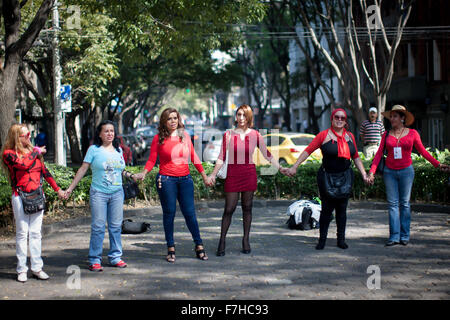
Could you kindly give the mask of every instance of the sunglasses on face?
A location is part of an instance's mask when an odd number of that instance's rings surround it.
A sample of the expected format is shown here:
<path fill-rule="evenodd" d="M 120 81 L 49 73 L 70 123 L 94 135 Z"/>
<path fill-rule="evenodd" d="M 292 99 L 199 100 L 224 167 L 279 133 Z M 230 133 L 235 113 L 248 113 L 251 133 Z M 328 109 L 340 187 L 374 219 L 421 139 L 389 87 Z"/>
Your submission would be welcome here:
<path fill-rule="evenodd" d="M 341 121 L 345 121 L 346 119 L 346 117 L 344 116 L 339 116 L 335 115 L 334 118 L 336 120 Z"/>
<path fill-rule="evenodd" d="M 18 137 L 23 137 L 28 139 L 28 137 L 29 139 L 31 134 L 29 131 L 27 134 L 21 135 Z"/>

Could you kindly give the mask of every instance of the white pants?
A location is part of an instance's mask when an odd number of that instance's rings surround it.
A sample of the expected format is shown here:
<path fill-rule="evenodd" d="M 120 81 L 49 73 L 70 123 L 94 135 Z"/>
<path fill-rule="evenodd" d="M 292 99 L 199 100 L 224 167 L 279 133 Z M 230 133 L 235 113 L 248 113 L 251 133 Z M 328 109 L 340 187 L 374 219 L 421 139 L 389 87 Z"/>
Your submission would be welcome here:
<path fill-rule="evenodd" d="M 363 147 L 363 152 L 365 156 L 366 159 L 370 159 L 374 157 L 378 150 L 379 146 L 380 145 L 374 144 L 372 145 L 368 145 Z"/>
<path fill-rule="evenodd" d="M 29 215 L 24 213 L 21 197 L 13 195 L 12 198 L 12 205 L 16 226 L 16 255 L 18 260 L 17 265 L 17 273 L 28 272 L 27 259 L 28 239 L 29 242 L 31 270 L 35 272 L 41 271 L 43 267 L 43 261 L 41 257 L 41 230 L 43 218 L 43 210 L 34 214 Z"/>

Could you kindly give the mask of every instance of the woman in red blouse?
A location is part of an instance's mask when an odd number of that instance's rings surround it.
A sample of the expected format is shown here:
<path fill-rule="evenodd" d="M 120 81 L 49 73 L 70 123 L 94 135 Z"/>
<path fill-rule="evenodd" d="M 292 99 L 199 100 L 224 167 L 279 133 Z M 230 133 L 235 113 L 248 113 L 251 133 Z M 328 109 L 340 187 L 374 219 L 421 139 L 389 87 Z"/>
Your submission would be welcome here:
<path fill-rule="evenodd" d="M 34 277 L 42 280 L 46 280 L 50 277 L 42 270 L 43 266 L 43 261 L 41 257 L 41 229 L 43 217 L 43 210 L 33 214 L 25 214 L 22 204 L 22 200 L 18 194 L 18 190 L 25 192 L 30 192 L 34 191 L 40 187 L 42 177 L 47 181 L 60 198 L 64 198 L 64 192 L 60 189 L 50 173 L 44 164 L 42 155 L 46 152 L 45 147 L 33 147 L 30 140 L 30 133 L 25 124 L 14 124 L 9 130 L 2 152 L 3 160 L 3 164 L 10 180 L 12 188 L 12 205 L 16 227 L 16 254 L 18 261 L 17 265 L 18 281 L 23 282 L 27 282 L 27 242 L 29 238 L 30 260 L 32 273 Z"/>
<path fill-rule="evenodd" d="M 398 244 L 407 245 L 410 237 L 410 223 L 411 219 L 410 210 L 410 198 L 412 186 L 414 178 L 414 170 L 411 155 L 413 147 L 435 167 L 445 171 L 449 171 L 449 166 L 441 163 L 432 157 L 423 145 L 417 130 L 406 128 L 414 122 L 414 117 L 404 106 L 396 105 L 391 109 L 393 110 L 382 113 L 384 117 L 389 118 L 392 129 L 384 134 L 378 150 L 376 154 L 369 173 L 369 179 L 372 184 L 374 180 L 374 174 L 384 152 L 384 145 L 386 146 L 387 156 L 383 176 L 385 182 L 387 199 L 389 206 L 389 216 L 390 236 L 386 246 L 392 246 Z"/>
<path fill-rule="evenodd" d="M 352 133 L 346 130 L 347 124 L 347 115 L 344 109 L 338 108 L 333 111 L 331 115 L 331 124 L 330 128 L 320 132 L 308 146 L 300 155 L 296 162 L 291 168 L 282 170 L 282 173 L 288 176 L 295 176 L 298 166 L 308 158 L 311 153 L 320 148 L 323 156 L 322 165 L 317 174 L 317 179 L 322 207 L 319 224 L 320 232 L 319 240 L 316 246 L 316 250 L 323 250 L 325 246 L 328 232 L 328 228 L 331 221 L 332 211 L 336 211 L 337 239 L 337 246 L 342 249 L 347 249 L 348 245 L 345 241 L 345 233 L 347 217 L 346 212 L 349 198 L 348 195 L 340 197 L 336 197 L 328 194 L 325 179 L 328 174 L 341 174 L 350 171 L 350 178 L 345 175 L 346 182 L 353 185 L 353 171 L 351 167 L 352 159 L 361 174 L 365 182 L 368 183 L 368 178 L 358 152 L 354 137 Z"/>
<path fill-rule="evenodd" d="M 192 235 L 195 245 L 196 256 L 201 260 L 207 260 L 208 258 L 205 252 L 202 241 L 196 216 L 194 202 L 194 187 L 188 164 L 190 159 L 197 170 L 202 176 L 205 184 L 209 185 L 209 181 L 207 177 L 201 162 L 196 154 L 189 135 L 184 129 L 180 115 L 176 109 L 172 108 L 167 108 L 161 114 L 159 126 L 159 132 L 152 141 L 149 158 L 142 173 L 135 175 L 135 179 L 144 179 L 146 174 L 152 170 L 159 156 L 160 165 L 158 174 L 156 178 L 157 189 L 160 199 L 163 212 L 163 222 L 168 250 L 166 260 L 171 263 L 175 262 L 175 244 L 173 234 L 177 199 L 188 228 Z"/>
<path fill-rule="evenodd" d="M 253 195 L 257 188 L 257 178 L 255 166 L 253 162 L 253 154 L 257 146 L 260 149 L 264 157 L 274 166 L 279 170 L 280 166 L 267 149 L 263 139 L 259 132 L 253 129 L 253 115 L 251 107 L 247 105 L 241 105 L 236 112 L 236 128 L 233 130 L 229 130 L 224 134 L 221 151 L 218 158 L 214 169 L 210 176 L 211 183 L 214 184 L 218 172 L 223 165 L 226 156 L 228 157 L 227 176 L 226 176 L 224 189 L 225 193 L 225 207 L 222 219 L 221 228 L 221 234 L 216 256 L 225 256 L 225 239 L 231 222 L 232 216 L 237 206 L 239 198 L 239 194 L 241 194 L 241 205 L 243 213 L 243 225 L 244 233 L 242 241 L 242 253 L 249 254 L 251 251 L 249 240 L 249 236 L 252 218 L 252 213 Z"/>

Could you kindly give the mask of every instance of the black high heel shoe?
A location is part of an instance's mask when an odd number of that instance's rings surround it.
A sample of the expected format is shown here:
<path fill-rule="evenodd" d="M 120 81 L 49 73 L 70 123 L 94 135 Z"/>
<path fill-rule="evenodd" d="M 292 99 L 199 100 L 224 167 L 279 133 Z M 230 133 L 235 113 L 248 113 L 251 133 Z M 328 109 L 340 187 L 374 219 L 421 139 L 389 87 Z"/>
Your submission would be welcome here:
<path fill-rule="evenodd" d="M 216 252 L 216 256 L 225 256 L 225 241 L 219 241 L 219 244 L 218 248 Z"/>
<path fill-rule="evenodd" d="M 248 249 L 245 249 L 244 240 L 242 242 L 242 248 L 241 253 L 245 254 L 249 254 L 251 253 L 251 249 L 249 244 L 247 245 Z"/>

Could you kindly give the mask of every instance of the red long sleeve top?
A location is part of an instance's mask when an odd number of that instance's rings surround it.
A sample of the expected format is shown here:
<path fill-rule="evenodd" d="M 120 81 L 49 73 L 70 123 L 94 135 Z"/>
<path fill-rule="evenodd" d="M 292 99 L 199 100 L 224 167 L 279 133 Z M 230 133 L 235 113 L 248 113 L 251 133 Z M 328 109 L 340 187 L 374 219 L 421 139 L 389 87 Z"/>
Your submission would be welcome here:
<path fill-rule="evenodd" d="M 33 151 L 22 156 L 18 155 L 15 150 L 5 150 L 3 154 L 3 160 L 9 169 L 13 194 L 18 196 L 17 189 L 19 188 L 25 192 L 30 192 L 35 190 L 40 186 L 41 180 L 41 173 L 45 179 L 48 182 L 55 192 L 58 192 L 60 188 L 57 184 L 53 177 L 44 164 L 38 157 L 39 153 L 33 150 Z"/>
<path fill-rule="evenodd" d="M 239 134 L 231 130 L 224 133 L 222 143 L 221 150 L 219 154 L 218 159 L 225 161 L 226 156 L 227 152 L 227 148 L 229 148 L 229 154 L 228 165 L 234 165 L 249 164 L 253 165 L 253 154 L 257 146 L 265 158 L 269 161 L 271 160 L 272 156 L 265 143 L 263 138 L 260 133 L 256 130 L 253 129 L 243 137 L 245 138 L 241 139 Z"/>
<path fill-rule="evenodd" d="M 149 158 L 144 168 L 149 172 L 152 170 L 156 162 L 158 155 L 160 163 L 159 173 L 162 175 L 173 176 L 185 176 L 190 174 L 189 167 L 189 160 L 193 163 L 198 172 L 203 173 L 204 169 L 200 160 L 195 152 L 190 136 L 185 131 L 183 140 L 182 142 L 178 136 L 171 136 L 165 139 L 162 145 L 159 142 L 159 133 L 154 137 L 151 145 Z"/>
<path fill-rule="evenodd" d="M 402 159 L 394 159 L 394 147 L 397 147 L 397 140 L 393 135 L 389 135 L 386 141 L 386 151 L 387 149 L 386 165 L 389 169 L 398 170 L 409 167 L 412 163 L 411 153 L 414 146 L 417 151 L 435 167 L 439 166 L 440 162 L 432 157 L 430 153 L 425 148 L 422 143 L 420 136 L 417 131 L 413 129 L 410 129 L 407 135 L 399 139 L 398 144 L 401 149 Z M 379 149 L 376 154 L 370 170 L 371 174 L 375 172 L 383 154 L 383 149 L 386 137 L 386 132 L 382 138 Z"/>

